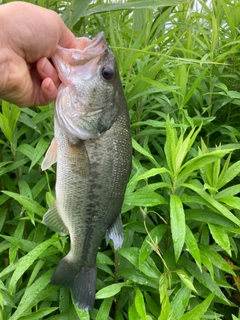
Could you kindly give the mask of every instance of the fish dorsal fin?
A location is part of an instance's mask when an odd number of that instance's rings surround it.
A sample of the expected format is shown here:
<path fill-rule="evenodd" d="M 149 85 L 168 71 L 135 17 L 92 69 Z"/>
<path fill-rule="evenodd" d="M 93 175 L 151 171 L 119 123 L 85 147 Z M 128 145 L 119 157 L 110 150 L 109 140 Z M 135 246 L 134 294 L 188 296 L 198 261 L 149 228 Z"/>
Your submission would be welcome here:
<path fill-rule="evenodd" d="M 121 214 L 119 214 L 114 222 L 108 230 L 107 229 L 106 236 L 106 243 L 108 244 L 111 238 L 113 241 L 115 251 L 116 250 L 120 249 L 122 246 L 123 240 L 124 238 L 123 233 L 123 229 L 121 217 Z"/>
<path fill-rule="evenodd" d="M 48 211 L 45 214 L 42 221 L 45 225 L 62 236 L 68 235 L 69 233 L 68 229 L 64 223 L 59 215 L 56 204 L 56 202 L 55 202 L 52 207 L 50 207 Z"/>
<path fill-rule="evenodd" d="M 47 169 L 52 165 L 57 162 L 57 153 L 58 149 L 56 140 L 54 138 L 51 143 L 49 148 L 48 149 L 44 159 L 42 163 L 41 168 L 43 171 Z"/>

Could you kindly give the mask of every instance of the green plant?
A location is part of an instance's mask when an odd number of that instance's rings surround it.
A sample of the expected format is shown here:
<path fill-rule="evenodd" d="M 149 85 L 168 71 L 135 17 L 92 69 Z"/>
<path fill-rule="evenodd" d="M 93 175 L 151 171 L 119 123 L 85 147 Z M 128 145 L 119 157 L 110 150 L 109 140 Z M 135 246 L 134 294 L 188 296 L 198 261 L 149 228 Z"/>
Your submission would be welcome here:
<path fill-rule="evenodd" d="M 66 24 L 79 36 L 92 36 L 102 30 L 117 59 L 129 107 L 133 142 L 133 169 L 127 188 L 122 213 L 125 237 L 123 247 L 116 252 L 103 240 L 97 259 L 98 276 L 95 308 L 88 314 L 74 307 L 68 289 L 51 286 L 49 282 L 56 265 L 69 249 L 69 240 L 54 233 L 41 223 L 42 216 L 54 200 L 55 171 L 41 172 L 40 167 L 44 154 L 53 136 L 52 105 L 23 109 L 1 101 L 0 126 L 0 145 L 1 149 L 0 180 L 1 185 L 0 204 L 0 317 L 4 320 L 44 319 L 55 320 L 95 319 L 138 320 L 237 319 L 240 315 L 239 305 L 240 279 L 240 209 L 239 146 L 240 132 L 239 93 L 240 37 L 239 33 L 240 5 L 237 0 L 213 0 L 207 5 L 204 1 L 121 1 L 89 1 L 76 2 L 37 2 L 61 13 Z M 196 2 L 200 9 L 195 9 Z"/>

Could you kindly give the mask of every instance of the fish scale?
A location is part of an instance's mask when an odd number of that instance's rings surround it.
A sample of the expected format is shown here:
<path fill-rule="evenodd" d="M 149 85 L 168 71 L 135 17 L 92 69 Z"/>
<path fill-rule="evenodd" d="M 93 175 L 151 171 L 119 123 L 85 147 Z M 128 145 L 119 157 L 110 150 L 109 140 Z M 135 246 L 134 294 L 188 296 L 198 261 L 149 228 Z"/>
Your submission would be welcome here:
<path fill-rule="evenodd" d="M 123 240 L 123 231 L 121 219 L 121 208 L 127 183 L 131 168 L 131 157 L 132 151 L 128 110 L 114 56 L 107 46 L 102 33 L 92 40 L 79 40 L 80 45 L 76 50 L 59 48 L 53 60 L 63 84 L 60 85 L 57 99 L 55 105 L 55 118 L 54 122 L 55 136 L 48 150 L 42 165 L 43 171 L 57 161 L 56 203 L 48 210 L 43 219 L 43 223 L 61 235 L 70 234 L 71 248 L 67 256 L 62 259 L 53 275 L 51 282 L 54 285 L 66 286 L 71 288 L 73 299 L 78 307 L 86 311 L 93 309 L 96 287 L 96 256 L 105 232 L 107 243 L 112 239 L 115 249 L 121 248 Z M 84 64 L 84 56 L 86 56 L 86 64 Z M 80 60 L 79 65 L 77 61 L 78 55 Z"/>

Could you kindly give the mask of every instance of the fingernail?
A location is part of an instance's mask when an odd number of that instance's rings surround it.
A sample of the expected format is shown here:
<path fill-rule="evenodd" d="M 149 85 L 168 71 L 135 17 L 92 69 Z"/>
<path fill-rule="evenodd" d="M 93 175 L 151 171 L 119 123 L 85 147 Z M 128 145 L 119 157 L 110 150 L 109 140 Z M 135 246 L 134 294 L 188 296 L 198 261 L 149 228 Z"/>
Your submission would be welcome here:
<path fill-rule="evenodd" d="M 42 61 L 41 68 L 43 72 L 47 75 L 51 75 L 53 70 L 53 66 L 52 65 L 47 58 L 44 58 Z"/>
<path fill-rule="evenodd" d="M 49 92 L 49 93 L 53 93 L 55 90 L 55 86 L 52 80 L 53 79 L 48 79 L 46 85 L 46 87 Z"/>

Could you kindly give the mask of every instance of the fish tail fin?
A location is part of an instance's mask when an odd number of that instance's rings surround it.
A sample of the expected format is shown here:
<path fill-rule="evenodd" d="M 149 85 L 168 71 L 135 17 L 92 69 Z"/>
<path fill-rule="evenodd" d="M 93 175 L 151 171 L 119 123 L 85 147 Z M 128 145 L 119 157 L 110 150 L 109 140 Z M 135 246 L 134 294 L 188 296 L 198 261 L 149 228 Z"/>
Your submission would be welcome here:
<path fill-rule="evenodd" d="M 95 299 L 96 286 L 97 270 L 96 265 L 90 268 L 84 267 L 79 268 L 75 264 L 71 262 L 67 255 L 66 257 L 61 260 L 54 273 L 51 280 L 51 285 L 58 285 L 67 287 L 71 288 L 73 299 L 75 303 L 78 307 L 84 311 L 88 312 L 93 308 Z"/>

